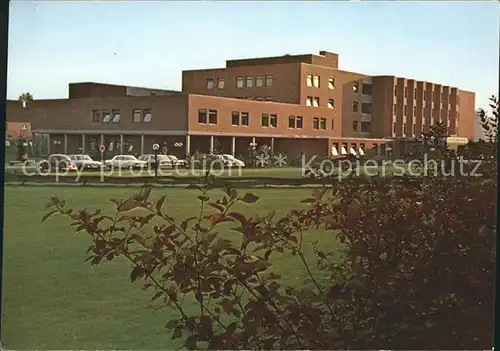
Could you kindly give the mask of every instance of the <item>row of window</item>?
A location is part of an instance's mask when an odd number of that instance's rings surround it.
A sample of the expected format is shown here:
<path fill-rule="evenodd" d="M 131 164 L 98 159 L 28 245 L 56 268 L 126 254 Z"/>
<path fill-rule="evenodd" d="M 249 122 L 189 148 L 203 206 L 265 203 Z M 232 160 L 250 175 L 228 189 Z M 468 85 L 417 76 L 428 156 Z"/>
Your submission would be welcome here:
<path fill-rule="evenodd" d="M 241 98 L 243 99 L 257 101 L 266 101 L 271 102 L 273 101 L 273 97 L 269 96 L 262 97 L 258 96 L 254 97 Z"/>
<path fill-rule="evenodd" d="M 203 124 L 217 124 L 218 120 L 218 111 L 211 109 L 198 109 L 198 123 Z M 232 111 L 231 116 L 231 124 L 234 126 L 249 126 L 249 112 Z M 261 126 L 265 127 L 278 128 L 278 115 L 276 114 L 262 113 L 261 118 Z M 294 129 L 303 129 L 303 117 L 299 116 L 289 115 L 288 127 Z M 318 130 L 327 130 L 327 119 L 322 117 L 314 117 L 312 120 L 312 128 Z M 334 123 L 332 119 L 331 129 L 334 129 Z"/>
<path fill-rule="evenodd" d="M 97 110 L 93 110 L 93 114 L 92 121 L 94 123 L 119 123 L 120 121 L 121 116 L 120 111 L 119 109 L 102 109 Z"/>
<path fill-rule="evenodd" d="M 431 126 L 423 124 L 421 127 L 421 133 L 428 132 Z M 407 124 L 403 122 L 403 126 L 402 131 L 403 135 L 407 135 L 409 134 L 409 130 L 407 130 Z M 397 123 L 393 123 L 393 135 L 396 135 L 397 125 Z M 412 131 L 412 132 L 413 137 L 416 133 L 416 124 L 413 124 Z"/>
<path fill-rule="evenodd" d="M 121 114 L 119 109 L 97 109 L 93 110 L 92 121 L 94 123 L 100 123 L 104 124 L 113 123 L 119 123 L 121 119 Z M 132 109 L 132 119 L 134 123 L 150 123 L 152 119 L 152 113 L 151 109 Z"/>
<path fill-rule="evenodd" d="M 449 117 L 447 118 L 449 118 L 451 114 L 451 110 L 445 110 L 441 109 L 441 110 L 435 108 L 431 110 L 432 117 L 433 117 L 437 118 L 440 114 L 441 118 Z M 408 114 L 407 105 L 405 105 L 403 109 L 403 114 L 406 116 Z M 424 107 L 422 110 L 423 112 L 423 118 L 427 117 L 427 108 Z M 398 105 L 394 104 L 393 109 L 393 115 L 397 114 L 397 106 Z M 417 108 L 415 105 L 413 108 L 413 116 L 417 115 Z M 459 112 L 457 111 L 456 111 L 456 117 L 458 120 L 459 116 Z"/>
<path fill-rule="evenodd" d="M 321 98 L 317 97 L 308 96 L 306 99 L 306 106 L 313 107 L 320 107 L 320 99 Z M 330 108 L 334 108 L 335 106 L 335 102 L 333 98 L 330 98 L 328 101 L 328 107 Z"/>
<path fill-rule="evenodd" d="M 320 88 L 320 76 L 309 74 L 307 74 L 306 79 L 306 85 L 309 87 Z M 332 90 L 335 88 L 335 79 L 330 77 L 329 79 L 328 77 L 328 87 L 331 91 Z"/>
<path fill-rule="evenodd" d="M 362 121 L 360 124 L 358 121 L 353 121 L 352 127 L 354 132 L 369 133 L 371 133 L 371 122 Z M 361 130 L 359 130 L 359 126 L 361 126 Z"/>
<path fill-rule="evenodd" d="M 263 75 L 261 76 L 256 76 L 236 77 L 236 87 L 240 89 L 245 88 L 251 88 L 255 87 L 259 88 L 264 87 L 271 87 L 273 84 L 273 76 L 269 75 L 265 76 Z M 208 78 L 206 81 L 206 85 L 207 89 L 214 89 L 216 85 L 217 89 L 225 89 L 225 83 L 226 79 L 221 77 L 214 80 L 213 78 Z"/>
<path fill-rule="evenodd" d="M 433 102 L 437 102 L 438 95 L 440 98 L 441 102 L 444 98 L 444 92 L 440 92 L 437 90 L 432 90 L 432 98 Z M 429 96 L 429 90 L 425 89 L 423 91 L 423 100 L 426 100 L 427 96 Z M 394 86 L 394 96 L 397 97 L 398 95 L 398 86 Z M 404 87 L 404 98 L 407 98 L 408 92 L 408 87 Z M 416 99 L 417 93 L 417 88 L 414 88 L 414 91 L 413 98 Z M 456 96 L 456 102 L 458 105 L 460 101 L 458 93 Z M 451 95 L 448 96 L 451 97 Z"/>

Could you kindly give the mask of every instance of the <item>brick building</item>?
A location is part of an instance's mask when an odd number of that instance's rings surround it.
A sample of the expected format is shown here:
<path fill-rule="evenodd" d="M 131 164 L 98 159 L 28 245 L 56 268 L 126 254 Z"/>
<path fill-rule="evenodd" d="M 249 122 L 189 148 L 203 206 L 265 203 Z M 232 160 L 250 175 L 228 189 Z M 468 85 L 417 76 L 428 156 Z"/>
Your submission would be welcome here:
<path fill-rule="evenodd" d="M 127 153 L 150 153 L 152 143 L 159 143 L 179 157 L 199 151 L 205 153 L 212 149 L 237 155 L 243 153 L 250 143 L 265 144 L 291 157 L 303 154 L 334 155 L 344 153 L 360 153 L 373 148 L 381 155 L 390 147 L 394 150 L 403 150 L 406 144 L 439 120 L 448 125 L 451 135 L 473 138 L 475 121 L 474 93 L 443 85 L 391 76 L 373 76 L 339 70 L 338 54 L 322 51 L 318 54 L 294 55 L 226 61 L 226 68 L 182 71 L 182 92 L 95 83 L 70 83 L 68 99 L 34 100 L 25 109 L 18 103 L 7 103 L 7 121 L 31 122 L 35 143 L 42 154 L 57 153 L 96 152 L 100 144 L 106 145 L 108 154 Z"/>

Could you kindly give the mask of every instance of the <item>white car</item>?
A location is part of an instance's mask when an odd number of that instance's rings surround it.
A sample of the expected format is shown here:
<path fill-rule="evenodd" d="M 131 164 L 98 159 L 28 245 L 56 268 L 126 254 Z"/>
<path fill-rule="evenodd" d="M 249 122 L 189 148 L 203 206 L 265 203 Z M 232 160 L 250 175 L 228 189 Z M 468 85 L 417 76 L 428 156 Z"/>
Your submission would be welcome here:
<path fill-rule="evenodd" d="M 159 167 L 162 168 L 168 168 L 183 167 L 187 166 L 187 161 L 178 159 L 176 156 L 172 155 L 166 155 L 160 154 L 158 155 L 157 155 L 159 163 Z M 153 154 L 140 155 L 139 160 L 147 162 L 149 166 L 150 165 L 153 164 L 155 160 L 155 155 Z"/>
<path fill-rule="evenodd" d="M 91 169 L 100 169 L 102 165 L 102 162 L 96 161 L 92 159 L 89 155 L 79 154 L 75 154 L 77 155 L 69 155 L 70 158 L 76 165 L 80 170 Z"/>
<path fill-rule="evenodd" d="M 217 158 L 222 160 L 223 161 L 225 166 L 230 167 L 245 167 L 245 165 L 243 161 L 236 158 L 233 155 L 229 154 L 220 154 L 222 155 L 217 155 Z"/>
<path fill-rule="evenodd" d="M 125 169 L 143 169 L 147 168 L 148 163 L 144 161 L 138 160 L 135 156 L 131 155 L 116 155 L 111 159 L 105 161 L 105 166 L 112 168 Z"/>

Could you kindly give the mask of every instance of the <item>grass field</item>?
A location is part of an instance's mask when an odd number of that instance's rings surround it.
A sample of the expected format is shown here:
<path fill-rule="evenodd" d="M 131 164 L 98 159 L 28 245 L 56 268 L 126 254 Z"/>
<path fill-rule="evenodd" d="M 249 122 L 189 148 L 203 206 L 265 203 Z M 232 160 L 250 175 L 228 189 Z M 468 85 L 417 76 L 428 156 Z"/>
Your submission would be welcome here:
<path fill-rule="evenodd" d="M 66 199 L 70 207 L 112 210 L 111 198 L 123 198 L 128 194 L 135 193 L 135 189 L 84 189 L 44 187 L 40 188 L 7 187 L 5 199 L 3 293 L 3 346 L 7 349 L 133 349 L 164 350 L 180 346 L 170 339 L 170 333 L 163 327 L 173 313 L 165 309 L 156 311 L 150 300 L 150 294 L 141 290 L 142 283 L 129 283 L 130 264 L 121 259 L 95 267 L 84 262 L 90 239 L 83 233 L 73 234 L 66 219 L 55 217 L 43 223 L 39 222 L 45 212 L 44 207 L 49 197 L 55 195 Z M 310 195 L 310 190 L 291 189 L 271 190 L 249 190 L 262 198 L 254 205 L 239 204 L 236 209 L 249 214 L 267 214 L 273 209 L 282 214 L 293 208 L 301 208 L 300 200 Z M 197 192 L 193 190 L 167 189 L 153 191 L 153 196 L 158 197 L 166 192 L 169 196 L 165 205 L 171 215 L 179 219 L 188 217 L 198 210 Z M 272 259 L 273 268 L 290 284 L 299 284 L 305 280 L 305 272 L 293 257 L 283 256 Z M 306 237 L 306 242 L 317 240 L 326 251 L 335 249 L 338 245 L 332 237 L 323 232 L 310 232 Z M 313 260 L 311 246 L 306 244 L 307 255 Z M 226 225 L 228 237 L 239 234 L 229 231 L 231 225 Z M 214 194 L 221 194 L 217 189 Z"/>

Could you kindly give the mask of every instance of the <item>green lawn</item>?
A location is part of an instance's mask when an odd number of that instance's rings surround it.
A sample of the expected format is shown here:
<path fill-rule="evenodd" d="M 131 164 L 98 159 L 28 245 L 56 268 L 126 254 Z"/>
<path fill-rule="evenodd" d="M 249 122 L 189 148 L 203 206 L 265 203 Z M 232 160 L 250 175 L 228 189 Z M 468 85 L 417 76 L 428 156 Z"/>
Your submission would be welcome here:
<path fill-rule="evenodd" d="M 49 187 L 35 188 L 7 187 L 5 196 L 3 295 L 3 346 L 8 349 L 171 349 L 179 345 L 171 341 L 170 334 L 164 327 L 172 312 L 165 309 L 156 311 L 149 300 L 150 294 L 141 290 L 142 283 L 129 283 L 130 264 L 121 259 L 95 267 L 84 262 L 90 239 L 83 233 L 75 234 L 71 232 L 68 221 L 59 216 L 40 224 L 48 197 L 55 195 L 66 199 L 71 207 L 112 210 L 113 206 L 108 200 L 112 198 L 122 198 L 137 191 L 133 189 L 57 188 Z M 249 214 L 267 214 L 272 208 L 281 214 L 300 207 L 299 201 L 310 195 L 310 190 L 298 189 L 271 190 L 267 189 L 253 190 L 251 192 L 261 197 L 260 201 L 253 205 L 239 204 L 237 209 Z M 175 218 L 190 217 L 198 208 L 197 192 L 193 190 L 173 189 L 153 190 L 154 197 L 169 193 L 165 206 Z M 305 277 L 305 271 L 292 256 L 274 257 L 273 266 L 289 284 L 299 284 Z M 331 236 L 321 232 L 309 232 L 306 238 L 307 243 L 317 239 L 326 252 L 339 246 Z M 313 259 L 311 245 L 306 245 L 307 254 Z M 227 232 L 227 236 L 238 236 L 233 232 Z M 213 195 L 222 193 L 217 190 Z"/>

